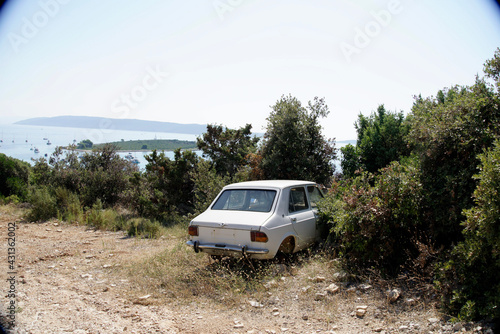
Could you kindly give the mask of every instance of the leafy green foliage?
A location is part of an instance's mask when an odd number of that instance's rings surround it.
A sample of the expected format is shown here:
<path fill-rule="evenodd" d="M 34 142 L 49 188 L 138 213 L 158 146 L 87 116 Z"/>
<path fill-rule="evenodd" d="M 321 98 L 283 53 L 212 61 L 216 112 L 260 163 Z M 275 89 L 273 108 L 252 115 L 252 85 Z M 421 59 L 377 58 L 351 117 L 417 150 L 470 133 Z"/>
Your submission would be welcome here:
<path fill-rule="evenodd" d="M 97 229 L 106 230 L 117 230 L 120 222 L 118 213 L 112 209 L 104 209 L 102 201 L 99 199 L 97 199 L 92 206 L 86 213 L 86 224 L 93 227 Z"/>
<path fill-rule="evenodd" d="M 32 205 L 26 214 L 25 219 L 32 222 L 39 221 L 45 221 L 51 218 L 56 217 L 57 213 L 57 204 L 56 199 L 47 186 L 38 186 L 31 189 L 29 196 L 29 203 Z"/>
<path fill-rule="evenodd" d="M 133 164 L 118 155 L 114 146 L 106 145 L 100 149 L 96 149 L 79 157 L 75 147 L 71 147 L 65 150 L 61 147 L 57 147 L 48 160 L 41 158 L 36 161 L 33 170 L 33 184 L 38 185 L 48 186 L 53 189 L 62 188 L 67 189 L 70 193 L 78 194 L 81 204 L 90 208 L 99 198 L 105 206 L 112 206 L 118 203 L 122 199 L 122 195 L 129 185 L 128 179 L 134 172 L 136 168 Z"/>
<path fill-rule="evenodd" d="M 348 181 L 340 181 L 319 206 L 321 217 L 330 224 L 333 238 L 339 243 L 342 254 L 350 263 L 365 266 L 375 265 L 383 271 L 390 273 L 395 273 L 405 264 L 409 261 L 416 260 L 420 255 L 419 246 L 425 238 L 422 234 L 418 209 L 422 196 L 422 190 L 419 181 L 419 170 L 414 161 L 408 160 L 404 165 L 394 161 L 377 175 L 365 172 L 355 178 Z"/>
<path fill-rule="evenodd" d="M 200 213 L 206 210 L 224 186 L 230 183 L 230 179 L 229 176 L 222 176 L 218 174 L 213 166 L 206 160 L 200 160 L 198 163 L 196 168 L 191 171 L 190 176 L 194 184 L 193 194 L 194 192 L 194 207 L 195 213 Z"/>
<path fill-rule="evenodd" d="M 484 81 L 477 79 L 475 85 L 468 87 L 454 87 L 444 91 L 440 99 L 431 97 L 426 99 L 418 98 L 413 106 L 412 113 L 408 118 L 411 128 L 408 136 L 410 144 L 414 147 L 413 153 L 420 159 L 422 173 L 421 180 L 426 195 L 422 208 L 422 215 L 426 217 L 425 226 L 430 232 L 437 244 L 447 246 L 456 241 L 461 239 L 461 232 L 462 228 L 460 224 L 463 220 L 462 210 L 469 208 L 473 205 L 472 194 L 476 186 L 476 181 L 472 178 L 479 163 L 477 156 L 493 143 L 494 138 L 498 137 L 500 133 L 500 113 L 498 96 L 488 87 Z"/>
<path fill-rule="evenodd" d="M 355 125 L 357 132 L 357 144 L 355 148 L 349 145 L 341 149 L 342 155 L 341 165 L 343 173 L 345 177 L 353 177 L 356 171 L 361 169 L 375 174 L 380 169 L 386 167 L 391 161 L 399 161 L 401 157 L 409 155 L 409 150 L 405 138 L 409 129 L 402 112 L 398 113 L 386 112 L 384 105 L 380 105 L 377 109 L 377 113 L 372 113 L 370 117 L 366 117 L 360 114 Z"/>
<path fill-rule="evenodd" d="M 203 137 L 197 139 L 197 145 L 199 149 L 203 151 L 203 155 L 210 158 L 213 163 L 218 174 L 223 175 L 228 174 L 232 177 L 237 172 L 240 167 L 247 164 L 247 156 L 256 151 L 256 146 L 259 140 L 257 137 L 251 137 L 252 124 L 246 124 L 246 126 L 237 130 L 225 128 L 220 125 L 207 125 L 207 132 L 203 134 Z"/>
<path fill-rule="evenodd" d="M 464 224 L 464 240 L 454 249 L 450 260 L 442 265 L 439 286 L 444 292 L 445 304 L 452 313 L 457 314 L 459 319 L 470 320 L 480 317 L 500 320 L 500 284 L 498 280 L 500 268 L 500 140 L 497 140 L 493 148 L 479 156 L 481 162 L 479 174 L 474 176 L 479 182 L 474 194 L 474 206 L 464 211 L 467 218 Z"/>
<path fill-rule="evenodd" d="M 194 183 L 190 176 L 190 172 L 197 166 L 198 158 L 194 152 L 189 150 L 185 151 L 179 149 L 175 151 L 175 161 L 171 160 L 162 152 L 153 151 L 151 155 L 145 156 L 148 163 L 146 167 L 145 177 L 148 188 L 141 195 L 140 202 L 144 206 L 139 209 L 145 213 L 147 217 L 155 218 L 161 221 L 166 222 L 170 220 L 169 216 L 173 213 L 185 214 L 191 212 L 193 207 L 193 193 Z"/>
<path fill-rule="evenodd" d="M 329 183 L 335 169 L 332 161 L 336 159 L 336 152 L 334 140 L 326 140 L 321 133 L 320 119 L 325 117 L 330 113 L 324 100 L 316 97 L 313 102 L 309 101 L 308 106 L 304 108 L 297 98 L 290 96 L 283 96 L 272 108 L 272 112 L 267 119 L 268 123 L 260 153 L 262 158 L 260 167 L 266 179 L 301 179 L 315 181 L 319 183 Z"/>
<path fill-rule="evenodd" d="M 81 182 L 78 190 L 82 198 L 84 205 L 89 206 L 95 203 L 99 198 L 105 206 L 112 206 L 119 202 L 121 195 L 128 187 L 128 180 L 131 175 L 135 171 L 135 167 L 128 161 L 117 154 L 115 145 L 106 145 L 102 148 L 93 150 L 91 154 L 85 154 L 80 160 Z"/>
<path fill-rule="evenodd" d="M 497 88 L 500 92 L 500 48 L 496 48 L 498 49 L 496 50 L 493 58 L 485 62 L 484 69 L 486 76 L 492 79 L 496 82 Z"/>
<path fill-rule="evenodd" d="M 161 224 L 157 221 L 140 218 L 134 218 L 127 223 L 129 224 L 128 231 L 128 236 L 132 237 L 133 236 L 137 236 L 147 238 L 157 238 L 161 235 L 162 228 Z"/>
<path fill-rule="evenodd" d="M 344 178 L 348 178 L 355 177 L 356 173 L 360 172 L 364 169 L 361 163 L 359 149 L 357 145 L 355 147 L 351 144 L 347 144 L 346 146 L 340 148 L 341 154 L 341 160 L 340 164 Z"/>
<path fill-rule="evenodd" d="M 54 192 L 58 209 L 58 218 L 65 221 L 72 222 L 82 222 L 84 219 L 84 215 L 83 210 L 79 196 L 68 189 L 63 187 L 57 187 Z"/>
<path fill-rule="evenodd" d="M 26 199 L 28 194 L 27 191 L 30 172 L 30 167 L 28 163 L 12 158 L 0 153 L 0 196 L 8 197 L 13 195 L 18 196 L 18 198 L 22 200 Z"/>

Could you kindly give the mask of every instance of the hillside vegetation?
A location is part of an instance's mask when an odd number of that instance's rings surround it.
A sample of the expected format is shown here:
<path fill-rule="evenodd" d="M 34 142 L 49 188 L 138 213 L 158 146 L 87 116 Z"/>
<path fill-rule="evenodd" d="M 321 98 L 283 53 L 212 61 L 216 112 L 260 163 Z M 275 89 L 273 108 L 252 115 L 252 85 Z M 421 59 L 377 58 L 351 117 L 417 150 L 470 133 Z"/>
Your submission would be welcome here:
<path fill-rule="evenodd" d="M 421 295 L 434 296 L 443 313 L 460 320 L 485 319 L 499 322 L 500 316 L 500 284 L 497 277 L 500 270 L 500 89 L 500 49 L 484 65 L 484 77 L 477 77 L 473 85 L 446 87 L 429 97 L 416 96 L 411 112 L 388 111 L 382 104 L 368 116 L 360 114 L 355 125 L 358 137 L 356 144 L 342 148 L 341 162 L 342 172 L 336 172 L 334 162 L 339 155 L 334 142 L 322 133 L 321 120 L 329 115 L 329 109 L 324 99 L 316 97 L 305 106 L 295 97 L 283 95 L 272 107 L 263 139 L 252 136 L 250 124 L 238 129 L 229 129 L 219 125 L 207 125 L 206 132 L 197 140 L 196 147 L 204 153 L 202 158 L 190 150 L 176 149 L 173 160 L 155 149 L 147 158 L 146 170 L 141 171 L 117 154 L 115 145 L 105 145 L 79 158 L 76 151 L 57 148 L 50 158 L 37 160 L 33 167 L 0 154 L 0 189 L 6 201 L 28 201 L 31 207 L 25 218 L 30 221 L 43 221 L 54 217 L 71 222 L 84 222 L 97 228 L 127 231 L 130 236 L 156 237 L 163 226 L 186 225 L 190 218 L 204 210 L 224 185 L 238 181 L 265 179 L 305 179 L 325 184 L 329 189 L 319 208 L 321 217 L 330 227 L 324 238 L 324 255 L 338 258 L 338 263 L 347 273 L 392 279 L 404 277 L 412 287 L 425 286 Z"/>

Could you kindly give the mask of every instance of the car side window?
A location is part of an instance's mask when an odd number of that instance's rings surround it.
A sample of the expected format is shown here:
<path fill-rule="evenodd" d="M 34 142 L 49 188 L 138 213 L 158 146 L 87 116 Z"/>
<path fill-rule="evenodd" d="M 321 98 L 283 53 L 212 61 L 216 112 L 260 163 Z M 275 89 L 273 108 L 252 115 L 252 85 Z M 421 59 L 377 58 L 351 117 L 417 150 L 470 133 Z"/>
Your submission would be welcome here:
<path fill-rule="evenodd" d="M 289 212 L 291 213 L 301 211 L 309 208 L 308 201 L 306 196 L 305 189 L 302 187 L 296 187 L 298 188 L 293 188 L 290 190 L 289 207 Z"/>
<path fill-rule="evenodd" d="M 318 204 L 318 203 L 323 197 L 323 195 L 319 189 L 315 186 L 308 186 L 307 188 L 312 209 L 313 208 L 317 208 Z"/>

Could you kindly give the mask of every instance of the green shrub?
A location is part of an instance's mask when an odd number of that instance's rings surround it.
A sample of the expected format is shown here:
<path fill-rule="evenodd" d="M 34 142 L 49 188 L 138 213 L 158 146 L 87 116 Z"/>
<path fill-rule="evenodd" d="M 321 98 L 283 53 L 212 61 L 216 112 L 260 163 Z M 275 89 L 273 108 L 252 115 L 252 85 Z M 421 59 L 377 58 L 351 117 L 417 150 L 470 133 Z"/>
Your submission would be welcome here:
<path fill-rule="evenodd" d="M 120 157 L 116 151 L 116 147 L 112 145 L 104 145 L 103 147 L 93 151 L 91 154 L 86 154 L 81 160 L 81 176 L 80 174 L 81 184 L 78 192 L 81 194 L 83 204 L 87 206 L 93 205 L 99 198 L 105 207 L 112 206 L 118 203 L 129 186 L 129 178 L 133 175 L 135 168 L 132 163 Z"/>
<path fill-rule="evenodd" d="M 144 156 L 148 162 L 144 175 L 144 180 L 147 184 L 147 188 L 138 187 L 137 179 L 131 178 L 132 184 L 135 189 L 140 189 L 137 192 L 137 199 L 135 202 L 146 217 L 165 222 L 169 220 L 171 215 L 177 213 L 183 215 L 193 212 L 193 191 L 194 183 L 189 174 L 196 168 L 199 157 L 191 150 L 182 151 L 178 149 L 174 151 L 174 161 L 167 157 L 164 152 L 158 153 L 155 149 L 151 155 Z"/>
<path fill-rule="evenodd" d="M 21 198 L 20 200 L 19 196 L 15 195 L 11 195 L 5 198 L 5 202 L 8 203 L 17 204 L 21 202 Z"/>
<path fill-rule="evenodd" d="M 161 235 L 162 227 L 160 223 L 156 221 L 152 221 L 147 219 L 141 218 L 137 218 L 129 221 L 128 234 L 130 236 L 139 236 L 147 238 L 157 238 Z"/>
<path fill-rule="evenodd" d="M 31 204 L 31 208 L 27 212 L 25 218 L 30 221 L 45 221 L 49 219 L 57 216 L 57 206 L 55 197 L 50 193 L 49 189 L 45 186 L 40 186 L 31 190 L 29 197 L 29 203 Z"/>
<path fill-rule="evenodd" d="M 111 209 L 103 209 L 103 205 L 101 200 L 97 199 L 95 203 L 90 210 L 86 211 L 86 221 L 87 225 L 103 230 L 109 230 L 114 231 L 119 229 L 119 214 L 115 210 Z"/>
<path fill-rule="evenodd" d="M 55 190 L 55 195 L 59 212 L 59 218 L 66 221 L 71 222 L 82 222 L 84 218 L 83 209 L 78 195 L 70 191 L 69 189 L 61 187 L 57 187 Z"/>
<path fill-rule="evenodd" d="M 323 220 L 330 224 L 332 237 L 340 246 L 341 253 L 350 263 L 364 266 L 373 265 L 386 272 L 395 273 L 405 264 L 412 263 L 420 256 L 419 250 L 426 239 L 419 231 L 421 221 L 418 210 L 421 198 L 421 188 L 418 171 L 414 161 L 408 160 L 405 164 L 393 163 L 381 171 L 377 177 L 369 173 L 364 173 L 356 178 L 337 185 L 319 206 L 320 213 Z"/>
<path fill-rule="evenodd" d="M 193 181 L 194 185 L 193 194 L 194 192 L 194 203 L 195 215 L 205 211 L 221 190 L 226 185 L 231 182 L 229 176 L 224 176 L 218 175 L 214 167 L 206 160 L 200 160 L 198 163 L 196 169 L 190 172 L 190 177 Z"/>
<path fill-rule="evenodd" d="M 28 195 L 28 181 L 31 168 L 28 163 L 12 158 L 0 153 L 0 195 L 7 197 L 15 194 L 21 200 L 25 200 Z"/>
<path fill-rule="evenodd" d="M 481 165 L 479 174 L 473 177 L 480 181 L 474 193 L 475 206 L 470 209 L 464 211 L 467 218 L 464 224 L 464 240 L 454 249 L 450 260 L 441 265 L 438 286 L 444 292 L 444 304 L 448 310 L 462 320 L 473 320 L 479 318 L 490 318 L 500 322 L 500 283 L 498 279 L 498 273 L 500 273 L 500 140 L 497 140 L 494 147 L 480 156 Z"/>

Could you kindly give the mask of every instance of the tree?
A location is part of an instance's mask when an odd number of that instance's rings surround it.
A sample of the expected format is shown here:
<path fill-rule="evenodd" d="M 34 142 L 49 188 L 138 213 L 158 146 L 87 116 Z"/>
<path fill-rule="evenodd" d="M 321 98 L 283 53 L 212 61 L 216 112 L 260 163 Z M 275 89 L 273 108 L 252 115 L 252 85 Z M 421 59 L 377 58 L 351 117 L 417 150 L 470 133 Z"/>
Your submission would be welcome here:
<path fill-rule="evenodd" d="M 86 150 L 88 149 L 92 149 L 93 145 L 93 142 L 91 140 L 87 139 L 85 139 L 78 143 L 77 146 L 78 149 L 82 149 Z"/>
<path fill-rule="evenodd" d="M 476 173 L 476 169 L 479 164 L 478 155 L 493 144 L 495 138 L 500 135 L 500 103 L 498 96 L 484 80 L 477 78 L 475 85 L 468 87 L 457 86 L 444 90 L 440 98 L 429 97 L 425 99 L 419 98 L 415 101 L 412 112 L 408 117 L 410 128 L 408 136 L 409 143 L 413 148 L 413 153 L 418 157 L 421 167 L 421 180 L 426 198 L 423 204 L 422 213 L 426 220 L 426 225 L 437 245 L 448 245 L 462 239 L 462 230 L 461 223 L 464 218 L 462 211 L 473 206 L 472 194 L 478 182 L 471 177 Z"/>
<path fill-rule="evenodd" d="M 360 159 L 360 155 L 358 147 L 351 144 L 347 144 L 346 146 L 340 148 L 341 154 L 341 165 L 342 173 L 345 178 L 351 178 L 355 176 L 357 172 L 359 172 L 364 169 L 362 166 Z"/>
<path fill-rule="evenodd" d="M 356 170 L 362 169 L 371 173 L 376 173 L 382 168 L 386 167 L 391 161 L 399 161 L 401 157 L 409 154 L 409 150 L 405 138 L 409 130 L 402 112 L 397 113 L 387 112 L 384 105 L 380 105 L 375 112 L 368 117 L 360 114 L 355 125 L 357 132 L 357 145 L 355 149 L 351 147 L 347 146 L 341 149 L 343 155 L 341 163 L 343 174 L 347 177 L 353 177 Z"/>
<path fill-rule="evenodd" d="M 493 58 L 489 60 L 486 61 L 484 67 L 484 73 L 485 71 L 487 77 L 492 79 L 496 82 L 497 88 L 500 92 L 500 48 L 497 48 Z"/>
<path fill-rule="evenodd" d="M 198 214 L 206 210 L 225 185 L 231 183 L 229 176 L 217 174 L 212 164 L 207 160 L 203 159 L 199 159 L 196 167 L 190 173 L 190 177 L 194 185 L 193 191 L 194 205 L 194 212 Z"/>
<path fill-rule="evenodd" d="M 319 123 L 320 118 L 328 117 L 329 111 L 323 98 L 315 97 L 313 102 L 309 101 L 308 106 L 304 108 L 298 99 L 289 95 L 281 97 L 272 108 L 272 112 L 267 119 L 268 123 L 260 153 L 262 159 L 260 165 L 266 179 L 302 179 L 325 183 L 329 182 L 335 170 L 333 162 L 336 158 L 335 140 L 326 140 L 321 132 L 322 128 Z"/>
<path fill-rule="evenodd" d="M 113 206 L 120 200 L 123 193 L 129 185 L 129 179 L 137 169 L 131 162 L 119 156 L 115 145 L 107 144 L 99 149 L 94 149 L 91 154 L 86 154 L 80 159 L 81 169 L 81 182 L 78 189 L 86 206 L 92 206 L 98 199 L 106 206 Z"/>
<path fill-rule="evenodd" d="M 158 153 L 155 149 L 150 155 L 144 156 L 148 162 L 144 175 L 147 186 L 147 191 L 142 190 L 138 202 L 140 206 L 138 210 L 148 216 L 159 220 L 168 221 L 171 214 L 185 214 L 193 211 L 194 207 L 194 182 L 190 176 L 192 172 L 196 167 L 199 159 L 193 151 L 190 150 L 182 151 L 178 149 L 174 151 L 175 156 L 174 160 L 169 159 L 164 152 Z M 137 179 L 134 184 L 138 184 Z"/>
<path fill-rule="evenodd" d="M 245 126 L 237 130 L 227 128 L 220 125 L 207 125 L 207 132 L 203 134 L 203 138 L 197 138 L 197 147 L 203 151 L 203 155 L 210 158 L 213 163 L 218 174 L 223 175 L 228 174 L 233 177 L 240 167 L 247 164 L 248 155 L 255 152 L 257 144 L 259 140 L 257 137 L 251 137 L 252 124 L 246 124 Z"/>

